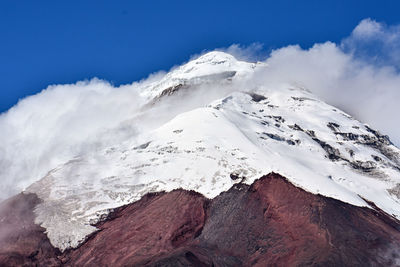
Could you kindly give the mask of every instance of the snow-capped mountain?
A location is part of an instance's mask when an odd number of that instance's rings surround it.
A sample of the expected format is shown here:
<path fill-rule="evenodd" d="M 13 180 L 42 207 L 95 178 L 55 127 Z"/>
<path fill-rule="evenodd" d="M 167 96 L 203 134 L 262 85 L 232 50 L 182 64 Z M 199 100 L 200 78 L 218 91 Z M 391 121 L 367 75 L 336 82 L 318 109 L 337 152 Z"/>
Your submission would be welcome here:
<path fill-rule="evenodd" d="M 170 72 L 160 80 L 140 88 L 140 95 L 146 99 L 138 114 L 132 114 L 132 120 L 123 123 L 136 123 L 140 126 L 141 120 L 151 120 L 160 115 L 165 121 L 159 126 L 145 130 L 122 143 L 91 153 L 78 156 L 52 170 L 44 177 L 27 188 L 25 192 L 34 193 L 43 201 L 35 207 L 35 222 L 45 228 L 51 244 L 62 251 L 79 246 L 97 228 L 92 225 L 106 217 L 111 210 L 138 200 L 149 192 L 169 191 L 179 188 L 196 191 L 209 198 L 213 198 L 238 183 L 252 184 L 255 180 L 271 172 L 282 174 L 293 184 L 311 193 L 330 197 L 357 206 L 370 207 L 372 202 L 380 209 L 396 218 L 400 219 L 400 150 L 391 143 L 389 138 L 338 109 L 326 103 L 304 88 L 288 84 L 282 84 L 273 88 L 252 81 L 258 70 L 268 68 L 264 63 L 250 63 L 237 60 L 231 55 L 221 52 L 210 52 Z M 204 105 L 185 108 L 175 106 L 178 102 L 170 102 L 173 97 L 182 101 L 195 101 L 198 97 Z M 155 113 L 161 105 L 176 112 L 172 118 Z M 219 88 L 220 90 L 207 93 L 207 87 Z"/>

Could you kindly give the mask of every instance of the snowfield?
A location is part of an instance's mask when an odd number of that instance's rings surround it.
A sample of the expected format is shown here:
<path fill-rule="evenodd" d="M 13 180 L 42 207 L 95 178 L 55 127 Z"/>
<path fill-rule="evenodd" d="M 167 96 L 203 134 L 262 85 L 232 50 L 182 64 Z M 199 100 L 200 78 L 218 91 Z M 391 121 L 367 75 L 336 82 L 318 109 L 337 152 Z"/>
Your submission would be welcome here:
<path fill-rule="evenodd" d="M 286 84 L 272 88 L 251 84 L 252 74 L 259 68 L 268 68 L 265 64 L 239 61 L 230 55 L 220 52 L 211 52 L 170 72 L 161 80 L 142 87 L 140 94 L 148 101 L 142 108 L 143 114 L 132 114 L 133 123 L 140 123 L 146 111 L 154 109 L 170 98 L 180 94 L 197 96 L 196 90 L 206 91 L 207 86 L 220 86 L 221 90 L 215 97 L 207 95 L 208 104 L 182 112 L 153 129 L 145 131 L 118 145 L 104 148 L 99 152 L 78 156 L 52 170 L 44 177 L 25 190 L 37 194 L 43 201 L 36 209 L 36 222 L 45 228 L 52 244 L 62 250 L 78 246 L 88 235 L 97 229 L 91 225 L 102 219 L 112 209 L 140 199 L 145 193 L 180 188 L 194 190 L 212 198 L 239 182 L 250 184 L 256 179 L 271 172 L 276 172 L 286 177 L 294 184 L 310 192 L 327 196 L 358 206 L 368 206 L 364 199 L 373 202 L 387 213 L 400 219 L 400 150 L 391 143 L 389 139 L 342 111 L 325 103 L 305 89 Z"/>

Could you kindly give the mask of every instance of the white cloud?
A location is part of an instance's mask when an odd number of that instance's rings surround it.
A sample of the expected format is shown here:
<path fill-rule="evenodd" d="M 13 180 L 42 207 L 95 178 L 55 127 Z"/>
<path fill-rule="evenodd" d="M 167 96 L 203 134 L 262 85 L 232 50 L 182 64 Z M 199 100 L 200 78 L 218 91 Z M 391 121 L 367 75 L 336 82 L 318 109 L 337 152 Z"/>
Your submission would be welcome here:
<path fill-rule="evenodd" d="M 363 19 L 353 31 L 350 36 L 342 41 L 341 48 L 347 53 L 351 53 L 357 58 L 375 65 L 389 65 L 396 68 L 399 72 L 400 68 L 400 25 L 388 26 L 370 19 Z"/>
<path fill-rule="evenodd" d="M 117 136 L 110 137 L 107 133 L 108 129 L 117 127 L 119 123 L 129 118 L 131 114 L 135 113 L 140 105 L 140 99 L 137 94 L 135 84 L 119 88 L 115 88 L 105 81 L 95 79 L 72 84 L 51 86 L 36 95 L 25 98 L 7 112 L 0 116 L 0 166 L 1 172 L 0 197 L 5 194 L 14 193 L 16 189 L 21 189 L 41 177 L 49 170 L 91 148 L 100 147 L 99 143 L 109 144 L 120 141 L 135 133 L 135 125 L 130 125 L 119 131 Z"/>
<path fill-rule="evenodd" d="M 381 24 L 369 18 L 361 21 L 352 32 L 352 36 L 358 38 L 375 38 L 376 35 L 380 35 L 383 33 L 383 29 L 382 24 Z"/>
<path fill-rule="evenodd" d="M 251 45 L 245 46 L 238 44 L 234 44 L 225 49 L 219 49 L 234 56 L 236 59 L 246 61 L 253 62 L 258 61 L 264 59 L 267 55 L 265 51 L 263 49 L 263 45 L 260 43 L 252 43 Z"/>

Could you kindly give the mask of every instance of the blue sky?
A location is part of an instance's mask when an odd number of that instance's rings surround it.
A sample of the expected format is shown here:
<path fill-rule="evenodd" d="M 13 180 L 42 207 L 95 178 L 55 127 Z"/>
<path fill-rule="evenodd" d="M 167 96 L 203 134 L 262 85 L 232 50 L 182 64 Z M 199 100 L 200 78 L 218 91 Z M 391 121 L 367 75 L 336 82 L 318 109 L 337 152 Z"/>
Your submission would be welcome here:
<path fill-rule="evenodd" d="M 97 77 L 110 81 L 116 85 L 131 82 L 145 77 L 149 74 L 162 69 L 167 70 L 171 67 L 189 59 L 191 55 L 216 48 L 227 47 L 233 44 L 249 45 L 256 42 L 263 44 L 265 52 L 291 44 L 299 44 L 302 48 L 307 48 L 318 42 L 332 41 L 338 43 L 349 34 L 362 19 L 369 18 L 391 25 L 400 24 L 400 1 L 201 1 L 14 1 L 2 0 L 0 4 L 0 112 L 7 110 L 21 98 L 38 92 L 52 84 L 71 83 L 88 78 Z"/>

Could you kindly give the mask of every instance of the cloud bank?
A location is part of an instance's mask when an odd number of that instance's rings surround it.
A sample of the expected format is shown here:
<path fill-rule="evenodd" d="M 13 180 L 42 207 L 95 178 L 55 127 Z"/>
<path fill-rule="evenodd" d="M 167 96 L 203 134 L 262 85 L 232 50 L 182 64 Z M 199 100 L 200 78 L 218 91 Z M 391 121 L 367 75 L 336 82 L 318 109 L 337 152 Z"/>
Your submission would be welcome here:
<path fill-rule="evenodd" d="M 93 153 L 105 147 L 123 142 L 144 131 L 151 130 L 181 112 L 205 105 L 216 97 L 220 97 L 232 90 L 243 90 L 242 84 L 237 84 L 229 88 L 201 88 L 189 96 L 176 96 L 151 110 L 144 109 L 145 101 L 140 95 L 141 88 L 161 79 L 165 73 L 157 73 L 142 81 L 118 87 L 102 80 L 96 79 L 65 85 L 52 85 L 36 95 L 25 98 L 7 112 L 0 115 L 0 199 L 16 193 L 45 175 L 48 171 L 79 155 Z M 295 45 L 272 51 L 264 60 L 268 66 L 258 71 L 252 79 L 254 86 L 258 84 L 273 86 L 283 83 L 290 83 L 307 88 L 327 102 L 344 110 L 360 120 L 389 135 L 395 144 L 400 145 L 400 129 L 397 125 L 400 109 L 397 102 L 400 98 L 400 31 L 398 26 L 388 26 L 369 19 L 360 22 L 350 35 L 338 44 L 330 42 L 315 45 L 307 50 Z M 265 55 L 261 44 L 255 44 L 248 47 L 234 45 L 224 50 L 240 59 L 253 60 Z"/>
<path fill-rule="evenodd" d="M 315 45 L 309 49 L 305 50 L 296 45 L 286 47 L 273 51 L 267 59 L 268 68 L 259 73 L 258 78 L 265 84 L 288 82 L 302 86 L 308 89 L 330 104 L 338 107 L 352 115 L 359 120 L 372 126 L 390 136 L 391 140 L 398 146 L 400 145 L 400 127 L 398 127 L 398 114 L 400 114 L 400 107 L 398 103 L 400 96 L 400 29 L 397 25 L 389 27 L 370 19 L 365 19 L 355 28 L 349 37 L 345 39 L 339 44 L 328 42 Z"/>
<path fill-rule="evenodd" d="M 122 87 L 117 89 L 107 82 L 96 79 L 89 81 L 77 82 L 76 84 L 58 85 L 51 86 L 36 95 L 25 98 L 7 112 L 0 116 L 0 198 L 17 192 L 43 176 L 54 167 L 69 160 L 75 156 L 100 148 L 100 144 L 108 145 L 122 140 L 133 134 L 136 130 L 134 125 L 124 125 L 120 123 L 128 119 L 137 112 L 140 102 L 136 88 L 137 84 Z M 111 135 L 108 130 L 117 127 L 121 127 Z"/>

